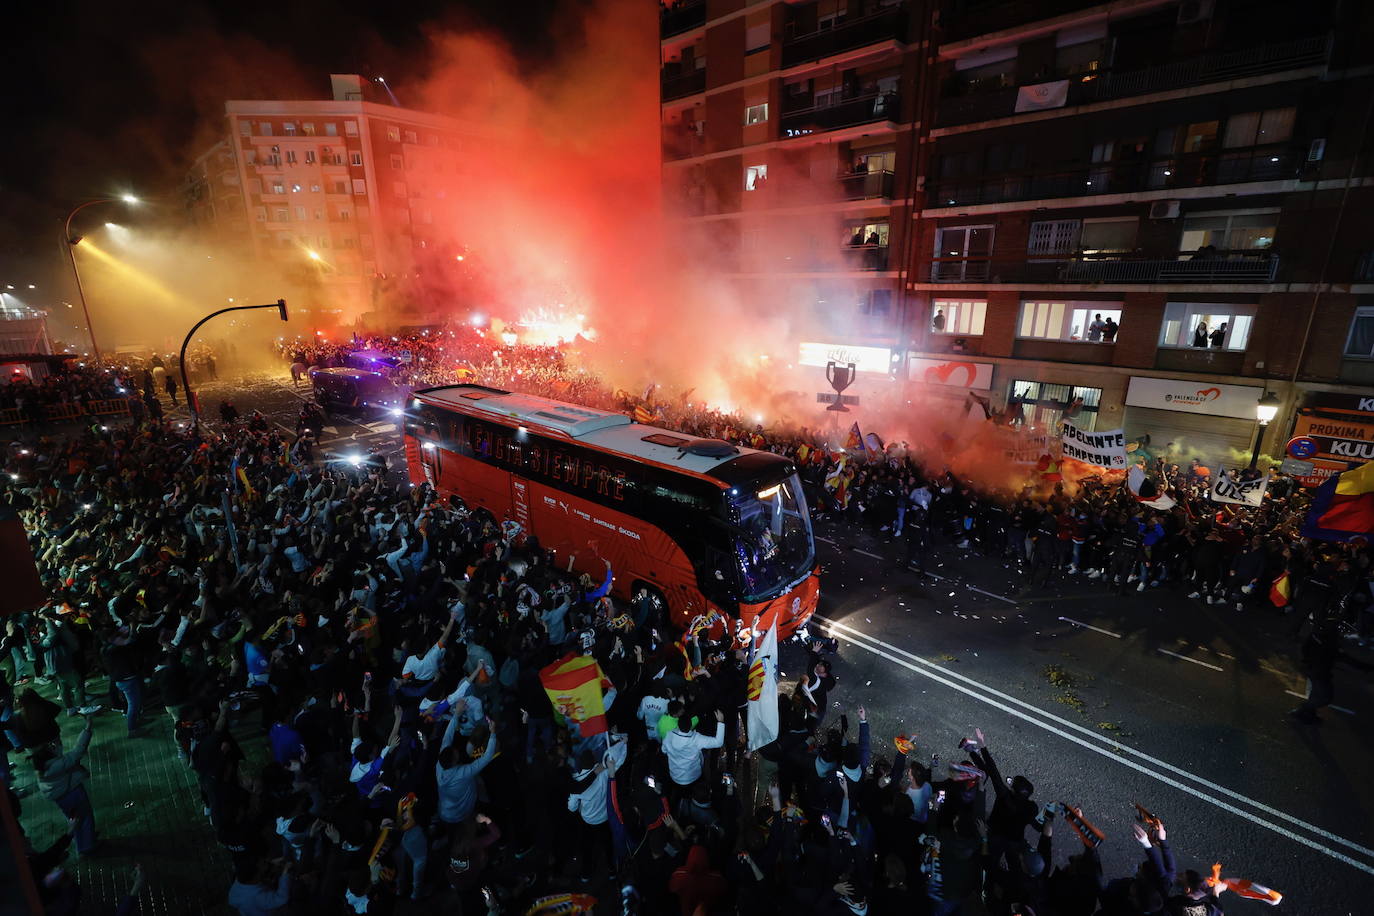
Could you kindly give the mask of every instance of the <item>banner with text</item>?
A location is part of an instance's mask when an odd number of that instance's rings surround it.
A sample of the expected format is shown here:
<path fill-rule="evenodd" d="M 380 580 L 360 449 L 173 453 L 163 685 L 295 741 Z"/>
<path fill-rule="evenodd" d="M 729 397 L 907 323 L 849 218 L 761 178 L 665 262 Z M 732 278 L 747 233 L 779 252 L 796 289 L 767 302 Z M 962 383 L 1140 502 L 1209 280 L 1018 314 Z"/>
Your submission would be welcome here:
<path fill-rule="evenodd" d="M 1081 430 L 1067 420 L 1063 422 L 1062 441 L 1062 457 L 1109 469 L 1126 469 L 1126 441 L 1122 429 L 1091 432 Z"/>
<path fill-rule="evenodd" d="M 1228 475 L 1224 469 L 1217 469 L 1211 492 L 1211 501 L 1221 503 L 1257 507 L 1261 505 L 1267 488 L 1269 478 L 1268 474 L 1253 480 L 1239 480 Z"/>

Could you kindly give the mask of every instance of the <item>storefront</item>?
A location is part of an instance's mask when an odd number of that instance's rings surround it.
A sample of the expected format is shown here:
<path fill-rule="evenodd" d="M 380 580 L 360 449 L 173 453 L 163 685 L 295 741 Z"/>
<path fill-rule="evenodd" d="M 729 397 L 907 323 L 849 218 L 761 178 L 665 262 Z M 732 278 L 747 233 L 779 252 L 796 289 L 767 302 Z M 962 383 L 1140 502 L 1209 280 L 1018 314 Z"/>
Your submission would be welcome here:
<path fill-rule="evenodd" d="M 1312 473 L 1303 483 L 1316 486 L 1330 476 L 1374 459 L 1374 396 L 1331 392 L 1308 392 L 1299 410 L 1292 436 L 1311 438 L 1316 444 L 1316 452 L 1308 458 L 1314 465 Z"/>
<path fill-rule="evenodd" d="M 1209 466 L 1248 461 L 1257 430 L 1256 405 L 1265 392 L 1263 388 L 1164 378 L 1132 376 L 1129 381 L 1123 430 L 1130 439 L 1149 435 L 1153 453 L 1181 463 L 1196 457 Z"/>

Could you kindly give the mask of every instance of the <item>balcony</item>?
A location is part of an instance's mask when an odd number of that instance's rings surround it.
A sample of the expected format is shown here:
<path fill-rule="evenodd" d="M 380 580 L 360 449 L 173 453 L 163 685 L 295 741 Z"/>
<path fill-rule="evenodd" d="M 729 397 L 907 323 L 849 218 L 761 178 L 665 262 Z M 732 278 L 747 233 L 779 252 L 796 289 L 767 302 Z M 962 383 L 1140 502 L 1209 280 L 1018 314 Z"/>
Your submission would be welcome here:
<path fill-rule="evenodd" d="M 693 127 L 673 126 L 662 128 L 662 148 L 664 158 L 668 160 L 678 160 L 703 155 L 706 151 L 705 139 Z"/>
<path fill-rule="evenodd" d="M 889 246 L 876 244 L 874 245 L 847 245 L 841 250 L 842 269 L 852 271 L 882 271 L 887 269 Z"/>
<path fill-rule="evenodd" d="M 928 185 L 926 205 L 929 209 L 1035 200 L 1069 198 L 1108 194 L 1124 194 L 1297 178 L 1306 159 L 1306 149 L 1279 145 L 1190 154 L 1135 162 L 1104 163 L 1084 169 L 1049 173 L 1018 173 L 968 180 L 934 180 Z"/>
<path fill-rule="evenodd" d="M 1273 283 L 1278 273 L 1279 258 L 1266 253 L 1221 251 L 1207 257 L 1182 253 L 1178 259 L 1150 260 L 1128 257 L 1095 257 L 1027 258 L 1016 260 L 995 260 L 988 258 L 940 258 L 931 260 L 928 274 L 931 283 L 1116 284 L 1194 284 Z"/>
<path fill-rule="evenodd" d="M 662 38 L 667 38 L 704 25 L 706 18 L 706 0 L 680 0 L 662 8 L 660 18 L 660 33 Z"/>
<path fill-rule="evenodd" d="M 894 173 L 890 171 L 868 171 L 839 174 L 838 178 L 842 200 L 891 199 L 893 195 Z"/>
<path fill-rule="evenodd" d="M 705 68 L 694 69 L 690 73 L 673 75 L 666 67 L 661 82 L 661 97 L 664 102 L 703 92 L 706 84 L 706 73 Z"/>
<path fill-rule="evenodd" d="M 784 100 L 780 126 L 783 137 L 792 137 L 823 131 L 828 131 L 878 121 L 894 121 L 899 117 L 900 99 L 897 92 L 879 93 L 875 92 L 846 98 L 831 104 L 816 107 L 808 96 L 801 97 L 804 101 L 792 101 L 792 107 Z"/>
<path fill-rule="evenodd" d="M 784 39 L 782 51 L 782 66 L 786 68 L 824 58 L 847 51 L 891 40 L 901 41 L 905 38 L 906 10 L 899 6 L 865 16 L 846 19 L 829 28 L 802 35 L 787 35 Z"/>
<path fill-rule="evenodd" d="M 1217 52 L 1134 71 L 1100 73 L 1087 78 L 1070 78 L 1066 108 L 1140 95 L 1275 73 L 1323 64 L 1328 58 L 1331 40 L 1327 34 L 1233 51 Z M 936 127 L 948 127 L 1014 116 L 1018 89 L 1012 87 L 967 95 L 950 95 L 939 100 Z"/>
<path fill-rule="evenodd" d="M 1055 17 L 1101 4 L 1102 0 L 955 0 L 941 4 L 940 21 L 944 33 L 943 42 L 950 43 L 1011 28 L 1031 22 Z"/>

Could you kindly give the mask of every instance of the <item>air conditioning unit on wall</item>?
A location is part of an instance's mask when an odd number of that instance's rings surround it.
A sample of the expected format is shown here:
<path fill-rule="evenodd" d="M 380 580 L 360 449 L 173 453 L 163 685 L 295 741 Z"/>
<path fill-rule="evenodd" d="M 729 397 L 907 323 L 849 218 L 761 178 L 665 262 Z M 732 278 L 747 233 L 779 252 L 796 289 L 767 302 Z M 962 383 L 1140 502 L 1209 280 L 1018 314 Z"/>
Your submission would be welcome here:
<path fill-rule="evenodd" d="M 1154 220 L 1175 219 L 1179 217 L 1180 213 L 1180 201 L 1176 200 L 1159 200 L 1151 203 L 1149 214 L 1149 218 Z"/>

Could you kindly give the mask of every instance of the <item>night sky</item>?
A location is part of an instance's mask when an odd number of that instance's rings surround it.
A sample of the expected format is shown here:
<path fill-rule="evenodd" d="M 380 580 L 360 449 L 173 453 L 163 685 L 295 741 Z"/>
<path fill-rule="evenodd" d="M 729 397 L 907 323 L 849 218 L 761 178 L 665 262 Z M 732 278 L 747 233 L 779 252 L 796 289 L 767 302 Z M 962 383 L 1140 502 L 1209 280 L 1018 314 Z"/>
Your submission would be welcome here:
<path fill-rule="evenodd" d="M 557 0 L 409 0 L 399 3 L 341 0 L 186 2 L 142 0 L 133 4 L 73 0 L 60 4 L 14 4 L 3 67 L 6 87 L 0 169 L 0 283 L 61 283 L 61 220 L 72 206 L 86 199 L 126 192 L 167 194 L 159 206 L 178 207 L 173 191 L 187 164 L 212 141 L 225 98 L 327 98 L 331 71 L 385 77 L 404 105 L 407 77 L 420 73 L 428 30 L 488 28 L 505 37 L 532 68 L 552 49 Z"/>

